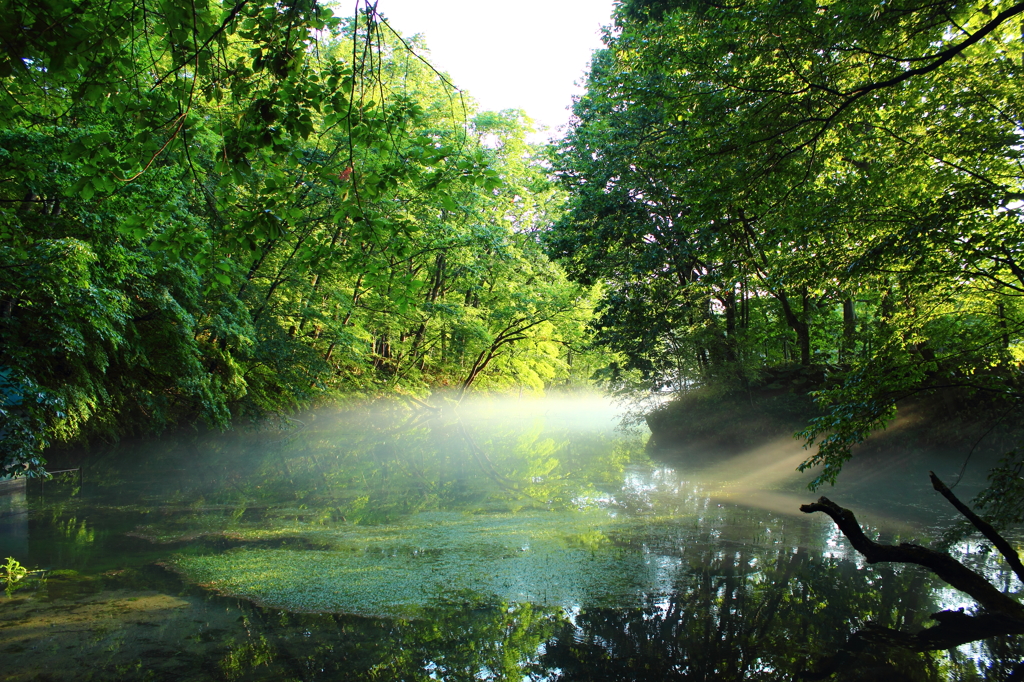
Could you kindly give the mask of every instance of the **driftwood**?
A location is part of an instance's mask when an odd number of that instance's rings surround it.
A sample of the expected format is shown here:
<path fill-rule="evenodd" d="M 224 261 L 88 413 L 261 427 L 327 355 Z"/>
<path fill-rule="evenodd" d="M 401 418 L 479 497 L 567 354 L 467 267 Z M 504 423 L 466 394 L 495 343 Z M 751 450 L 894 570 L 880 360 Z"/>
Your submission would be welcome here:
<path fill-rule="evenodd" d="M 966 643 L 999 635 L 1024 634 L 1024 605 L 999 590 L 978 573 L 965 566 L 947 553 L 910 543 L 895 545 L 877 543 L 867 537 L 851 511 L 822 496 L 817 502 L 801 506 L 801 511 L 807 513 L 822 512 L 830 516 L 855 549 L 870 563 L 889 562 L 917 564 L 930 570 L 951 586 L 969 595 L 982 608 L 976 615 L 967 614 L 961 609 L 930 614 L 936 625 L 917 633 L 910 633 L 879 627 L 869 627 L 853 634 L 846 646 L 827 667 L 833 668 L 843 659 L 871 644 L 884 644 L 900 646 L 920 651 L 948 649 Z M 994 528 L 979 517 L 958 499 L 932 471 L 931 478 L 933 486 L 997 548 L 1018 577 L 1024 583 L 1024 567 L 1017 552 Z M 806 676 L 813 679 L 824 673 Z"/>

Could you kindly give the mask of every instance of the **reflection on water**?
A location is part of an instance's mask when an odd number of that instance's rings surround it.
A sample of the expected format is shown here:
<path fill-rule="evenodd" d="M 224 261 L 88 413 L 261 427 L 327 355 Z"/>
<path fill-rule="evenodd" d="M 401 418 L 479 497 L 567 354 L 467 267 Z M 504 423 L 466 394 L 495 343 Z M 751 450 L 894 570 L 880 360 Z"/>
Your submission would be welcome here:
<path fill-rule="evenodd" d="M 26 484 L 25 480 L 11 481 L 0 480 L 0 559 L 9 556 L 24 556 L 28 550 L 28 509 L 26 491 Z"/>
<path fill-rule="evenodd" d="M 51 571 L 0 602 L 0 650 L 13 679 L 353 679 L 406 680 L 794 679 L 806 673 L 836 672 L 834 679 L 1003 679 L 1016 652 L 1016 640 L 985 643 L 943 656 L 894 650 L 846 651 L 849 634 L 868 623 L 913 630 L 957 596 L 911 566 L 864 566 L 827 519 L 806 517 L 797 508 L 815 496 L 802 487 L 813 476 L 794 473 L 805 453 L 786 439 L 734 457 L 652 454 L 644 449 L 645 434 L 616 432 L 616 407 L 595 396 L 537 400 L 482 400 L 445 413 L 405 410 L 393 405 L 310 412 L 275 428 L 224 434 L 186 434 L 63 456 L 59 469 L 87 462 L 87 482 L 59 478 L 4 501 L 23 520 L 0 528 L 0 544 L 26 565 Z M 867 469 L 829 494 L 889 536 L 924 536 L 942 505 L 916 481 L 901 482 L 888 461 Z M 998 579 L 1011 580 L 990 555 L 975 550 L 968 557 Z M 948 463 L 900 458 L 902 474 Z"/>

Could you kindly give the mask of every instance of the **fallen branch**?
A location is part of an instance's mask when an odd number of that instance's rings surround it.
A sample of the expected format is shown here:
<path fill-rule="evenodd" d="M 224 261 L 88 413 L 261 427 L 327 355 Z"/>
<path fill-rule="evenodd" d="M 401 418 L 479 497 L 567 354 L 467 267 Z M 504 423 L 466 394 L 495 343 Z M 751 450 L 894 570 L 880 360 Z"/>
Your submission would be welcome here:
<path fill-rule="evenodd" d="M 967 614 L 961 609 L 933 613 L 930 617 L 936 624 L 917 633 L 909 633 L 872 624 L 853 633 L 841 649 L 821 663 L 818 670 L 805 672 L 800 678 L 807 680 L 825 679 L 838 672 L 850 659 L 877 645 L 897 646 L 918 651 L 930 651 L 950 649 L 963 644 L 996 636 L 1024 634 L 1024 606 L 999 590 L 976 572 L 968 568 L 948 554 L 910 543 L 895 545 L 881 544 L 867 538 L 852 512 L 822 496 L 817 502 L 800 506 L 804 513 L 822 512 L 830 516 L 855 549 L 870 563 L 888 562 L 913 563 L 927 568 L 953 587 L 971 596 L 984 609 L 980 614 Z M 997 547 L 1023 581 L 1024 569 L 1017 553 L 999 533 L 961 502 L 932 472 L 932 486 L 945 497 Z"/>
<path fill-rule="evenodd" d="M 980 575 L 965 566 L 948 554 L 910 543 L 891 545 L 877 543 L 867 538 L 851 511 L 840 506 L 822 496 L 817 502 L 800 506 L 803 513 L 823 512 L 830 516 L 857 551 L 863 555 L 868 563 L 891 562 L 916 564 L 929 569 L 948 584 L 972 597 L 978 604 L 991 613 L 1005 615 L 1024 624 L 1024 606 L 999 590 Z"/>
<path fill-rule="evenodd" d="M 933 472 L 929 472 L 933 488 L 941 494 L 986 537 L 1003 556 L 1021 582 L 1024 582 L 1024 566 L 1017 551 L 989 524 L 979 517 L 956 497 L 952 492 Z"/>

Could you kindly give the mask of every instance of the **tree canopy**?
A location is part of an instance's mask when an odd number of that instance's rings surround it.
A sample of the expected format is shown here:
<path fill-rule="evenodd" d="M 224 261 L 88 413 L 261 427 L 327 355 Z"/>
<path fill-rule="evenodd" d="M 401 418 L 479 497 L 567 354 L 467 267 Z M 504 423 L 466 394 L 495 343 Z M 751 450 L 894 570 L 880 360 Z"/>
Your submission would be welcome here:
<path fill-rule="evenodd" d="M 818 482 L 832 482 L 853 447 L 893 417 L 898 400 L 926 391 L 956 386 L 979 395 L 1019 402 L 1023 276 L 1020 257 L 1024 102 L 1016 85 L 1022 74 L 1021 4 L 938 2 L 746 3 L 727 5 L 694 1 L 631 0 L 620 5 L 604 51 L 596 55 L 569 134 L 557 150 L 556 169 L 570 201 L 547 245 L 579 282 L 606 284 L 599 310 L 599 339 L 627 355 L 629 369 L 687 385 L 753 386 L 787 364 L 813 369 L 826 377 L 817 398 L 827 411 L 803 434 L 819 446 L 805 465 L 824 464 Z"/>
<path fill-rule="evenodd" d="M 573 353 L 582 353 L 590 292 L 570 282 L 543 252 L 537 234 L 557 214 L 561 194 L 548 180 L 542 150 L 525 140 L 533 125 L 520 111 L 484 112 L 429 65 L 423 41 L 398 35 L 369 2 L 345 18 L 315 0 L 175 3 L 117 0 L 99 5 L 74 1 L 35 2 L 7 2 L 0 18 L 0 293 L 0 475 L 37 470 L 45 445 L 103 433 L 113 435 L 197 419 L 216 425 L 304 405 L 322 396 L 390 390 L 418 395 L 432 387 L 517 384 L 538 387 L 570 379 Z"/>

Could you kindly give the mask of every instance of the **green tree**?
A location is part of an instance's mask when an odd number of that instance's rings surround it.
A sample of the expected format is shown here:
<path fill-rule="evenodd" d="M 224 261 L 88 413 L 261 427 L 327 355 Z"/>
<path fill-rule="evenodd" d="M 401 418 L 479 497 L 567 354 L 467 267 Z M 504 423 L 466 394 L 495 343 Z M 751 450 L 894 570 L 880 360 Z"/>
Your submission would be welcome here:
<path fill-rule="evenodd" d="M 655 376 L 678 373 L 689 383 L 748 385 L 769 369 L 788 362 L 821 367 L 832 379 L 818 399 L 828 412 L 805 432 L 819 447 L 807 464 L 825 464 L 818 482 L 833 481 L 853 446 L 893 417 L 897 401 L 918 393 L 952 387 L 998 398 L 1018 399 L 1021 316 L 1019 293 L 1021 99 L 1013 83 L 1022 67 L 1017 28 L 1024 5 L 969 3 L 922 7 L 910 3 L 748 4 L 722 7 L 701 2 L 624 2 L 604 52 L 597 54 L 571 130 L 558 151 L 556 167 L 570 195 L 569 210 L 549 238 L 549 250 L 581 281 L 606 283 L 606 293 L 599 307 L 599 338 L 626 354 L 630 366 Z"/>
<path fill-rule="evenodd" d="M 368 393 L 398 389 L 421 394 L 438 385 L 502 385 L 498 372 L 512 372 L 516 382 L 540 387 L 566 374 L 567 343 L 583 343 L 587 296 L 540 252 L 535 234 L 554 214 L 561 195 L 547 181 L 540 151 L 524 142 L 531 124 L 515 111 L 475 116 L 471 103 L 425 61 L 422 41 L 404 39 L 366 2 L 351 17 L 342 19 L 314 0 L 148 5 L 118 0 L 100 7 L 76 2 L 8 3 L 0 30 L 0 173 L 0 375 L 2 379 L 2 475 L 36 472 L 45 446 L 102 432 L 111 435 L 197 419 L 222 427 L 238 416 L 262 417 L 341 392 Z"/>

